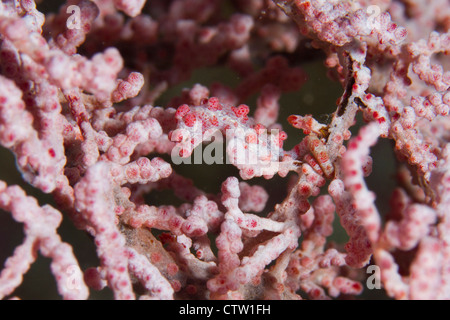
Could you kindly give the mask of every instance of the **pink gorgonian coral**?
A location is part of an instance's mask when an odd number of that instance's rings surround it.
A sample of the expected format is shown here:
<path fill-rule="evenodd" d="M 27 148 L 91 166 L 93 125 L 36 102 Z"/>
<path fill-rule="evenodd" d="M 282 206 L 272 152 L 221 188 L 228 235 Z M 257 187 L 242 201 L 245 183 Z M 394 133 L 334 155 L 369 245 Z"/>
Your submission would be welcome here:
<path fill-rule="evenodd" d="M 59 294 L 65 299 L 88 299 L 96 290 L 107 290 L 117 299 L 315 299 L 360 297 L 375 289 L 394 299 L 450 299 L 450 2 L 446 0 L 328 0 L 68 0 L 55 7 L 38 0 L 4 0 L 0 2 L 0 143 L 14 158 L 23 179 L 21 186 L 11 184 L 2 172 L 0 183 L 0 208 L 23 226 L 23 242 L 6 254 L 0 276 L 0 298 L 20 298 L 16 291 L 39 254 L 48 258 Z M 375 167 L 386 159 L 372 152 L 381 142 L 391 147 L 396 167 L 395 177 L 391 177 L 391 199 L 376 193 L 368 181 Z M 90 264 L 81 263 L 76 243 L 70 243 L 58 230 L 62 221 L 89 235 L 99 258 Z M 305 107 L 315 94 L 307 92 L 302 100 L 286 101 L 311 83 L 320 96 L 332 96 L 331 80 L 341 89 L 332 106 Z M 320 61 L 331 82 L 316 84 L 307 67 Z M 47 196 L 45 201 L 26 192 L 26 183 Z M 201 181 L 218 178 L 215 189 L 203 187 Z M 169 200 L 157 199 L 164 190 L 170 194 Z M 211 165 L 219 169 L 213 174 L 205 174 Z M 214 80 L 197 81 L 198 75 Z M 381 169 L 376 175 L 392 174 Z"/>

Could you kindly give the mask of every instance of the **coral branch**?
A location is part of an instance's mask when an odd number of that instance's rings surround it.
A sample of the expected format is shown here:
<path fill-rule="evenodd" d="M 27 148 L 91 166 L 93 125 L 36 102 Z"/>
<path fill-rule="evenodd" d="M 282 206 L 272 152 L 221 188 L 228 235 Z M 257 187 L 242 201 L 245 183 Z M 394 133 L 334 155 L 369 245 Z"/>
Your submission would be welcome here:
<path fill-rule="evenodd" d="M 364 298 L 387 296 L 397 299 L 450 299 L 450 290 L 450 44 L 450 8 L 447 1 L 325 0 L 68 0 L 58 4 L 52 1 L 17 0 L 0 2 L 0 141 L 3 167 L 0 183 L 0 208 L 23 228 L 23 239 L 16 247 L 6 248 L 4 266 L 0 273 L 0 298 L 19 298 L 28 282 L 26 275 L 40 255 L 49 258 L 58 293 L 65 299 L 97 299 L 97 290 L 111 291 L 115 299 L 336 299 L 360 295 Z M 76 233 L 87 233 L 93 244 L 94 260 L 67 230 L 72 223 Z M 1 240 L 16 239 L 7 218 Z M 13 178 L 16 168 L 22 179 Z M 15 164 L 3 152 L 14 156 Z"/>

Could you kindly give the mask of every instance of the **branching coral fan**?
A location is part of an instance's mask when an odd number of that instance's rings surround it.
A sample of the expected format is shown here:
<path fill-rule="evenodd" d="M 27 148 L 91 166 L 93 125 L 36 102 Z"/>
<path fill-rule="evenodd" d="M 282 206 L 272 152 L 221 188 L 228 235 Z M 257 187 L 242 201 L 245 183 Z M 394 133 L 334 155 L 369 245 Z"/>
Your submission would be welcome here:
<path fill-rule="evenodd" d="M 54 205 L 42 205 L 19 186 L 0 181 L 0 207 L 23 225 L 24 240 L 6 261 L 0 276 L 0 298 L 11 298 L 39 253 L 51 259 L 50 265 L 60 295 L 66 299 L 87 299 L 92 291 L 109 287 L 116 299 L 319 299 L 358 296 L 367 285 L 367 266 L 375 267 L 371 285 L 379 284 L 390 298 L 401 299 L 450 299 L 450 91 L 450 4 L 448 0 L 328 0 L 128 0 L 69 0 L 55 13 L 37 11 L 42 2 L 30 0 L 0 0 L 0 144 L 14 154 L 17 167 L 26 182 L 54 198 Z M 343 90 L 327 120 L 306 113 L 300 100 L 289 112 L 290 135 L 279 115 L 284 107 L 280 99 L 288 92 L 295 92 L 307 83 L 305 71 L 300 66 L 308 54 L 323 61 L 329 75 Z M 391 141 L 397 164 L 397 184 L 390 201 L 390 210 L 380 209 L 366 182 L 372 167 L 371 148 L 382 139 Z M 223 179 L 219 194 L 204 190 L 176 169 L 179 164 L 195 158 L 196 163 L 237 168 L 236 174 Z M 70 243 L 63 241 L 57 229 L 64 218 L 92 237 L 98 257 L 98 265 L 82 269 Z M 199 84 L 177 91 L 172 89 L 190 79 L 194 72 L 216 67 L 233 72 L 240 79 L 234 87 L 218 80 L 207 86 Z M 285 200 L 266 210 L 272 191 L 260 181 L 282 179 L 288 181 Z M 147 199 L 149 194 L 168 189 L 183 203 L 159 205 Z M 346 244 L 333 243 L 335 213 L 348 236 Z M 163 106 L 157 106 L 161 95 L 172 94 Z"/>

